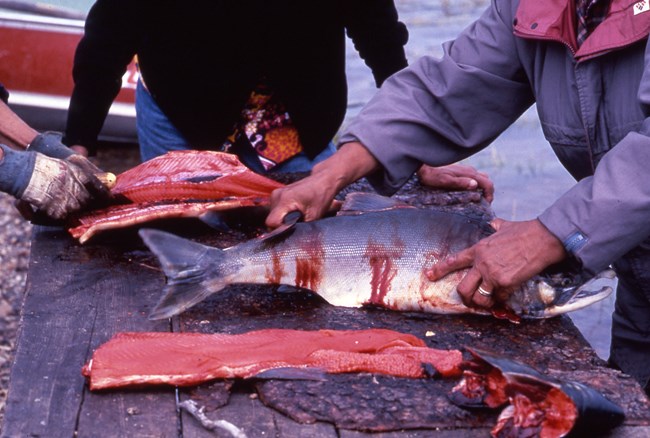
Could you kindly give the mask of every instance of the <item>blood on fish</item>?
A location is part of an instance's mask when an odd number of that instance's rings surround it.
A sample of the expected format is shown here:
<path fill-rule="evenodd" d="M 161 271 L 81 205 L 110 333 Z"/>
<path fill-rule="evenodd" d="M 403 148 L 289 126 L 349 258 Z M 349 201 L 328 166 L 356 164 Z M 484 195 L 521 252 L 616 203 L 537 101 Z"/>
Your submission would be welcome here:
<path fill-rule="evenodd" d="M 308 258 L 296 258 L 296 273 L 295 284 L 299 287 L 314 290 L 320 284 L 322 264 L 322 260 L 313 259 L 306 257 Z"/>
<path fill-rule="evenodd" d="M 509 321 L 515 324 L 520 324 L 522 318 L 511 311 L 505 308 L 493 308 L 491 311 L 493 316 L 498 319 L 504 319 Z"/>
<path fill-rule="evenodd" d="M 371 288 L 371 295 L 368 301 L 369 304 L 380 305 L 384 307 L 391 307 L 386 301 L 386 297 L 391 289 L 391 283 L 398 273 L 397 266 L 394 261 L 402 256 L 404 252 L 404 243 L 396 238 L 393 247 L 389 248 L 376 242 L 368 242 L 364 256 L 368 261 L 371 271 L 371 276 L 370 280 Z"/>
<path fill-rule="evenodd" d="M 313 290 L 318 290 L 323 276 L 324 260 L 325 253 L 320 233 L 314 233 L 307 238 L 301 241 L 299 247 L 300 251 L 303 255 L 296 257 L 296 273 L 295 284 L 296 286 Z"/>
<path fill-rule="evenodd" d="M 266 268 L 266 279 L 269 284 L 281 284 L 283 278 L 286 273 L 284 267 L 283 259 L 283 255 L 278 252 L 280 251 L 271 251 L 271 269 Z"/>

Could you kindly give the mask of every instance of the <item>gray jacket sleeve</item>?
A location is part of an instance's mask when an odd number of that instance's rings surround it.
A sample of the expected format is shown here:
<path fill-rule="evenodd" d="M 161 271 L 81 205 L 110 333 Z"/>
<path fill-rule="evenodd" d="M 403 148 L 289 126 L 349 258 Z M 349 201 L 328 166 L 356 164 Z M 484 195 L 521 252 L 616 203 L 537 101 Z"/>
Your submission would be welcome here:
<path fill-rule="evenodd" d="M 386 80 L 379 91 L 341 135 L 339 143 L 360 141 L 383 166 L 383 170 L 368 178 L 378 191 L 389 194 L 397 190 L 423 162 L 435 166 L 456 162 L 484 148 L 519 117 L 534 101 L 531 89 L 518 60 L 512 28 L 512 10 L 499 11 L 497 1 L 493 2 L 480 18 L 461 33 L 455 41 L 443 44 L 444 54 L 441 58 L 425 57 Z"/>
<path fill-rule="evenodd" d="M 630 132 L 601 159 L 592 177 L 584 178 L 540 215 L 539 220 L 557 237 L 563 242 L 567 251 L 578 259 L 586 270 L 595 273 L 605 268 L 630 250 L 639 245 L 650 236 L 650 179 L 649 175 L 650 161 L 650 43 L 645 50 L 644 70 L 637 94 L 645 119 L 638 130 Z"/>

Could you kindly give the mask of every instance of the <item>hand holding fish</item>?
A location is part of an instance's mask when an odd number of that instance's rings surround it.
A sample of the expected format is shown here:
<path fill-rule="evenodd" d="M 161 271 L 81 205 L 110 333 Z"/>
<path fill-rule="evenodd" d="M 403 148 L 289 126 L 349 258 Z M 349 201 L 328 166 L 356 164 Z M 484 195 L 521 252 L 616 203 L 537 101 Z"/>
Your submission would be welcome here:
<path fill-rule="evenodd" d="M 453 190 L 470 190 L 481 189 L 486 200 L 491 203 L 494 196 L 494 185 L 487 174 L 479 171 L 471 166 L 456 164 L 445 166 L 435 167 L 424 165 L 418 170 L 417 174 L 423 184 L 431 187 L 448 189 Z"/>
<path fill-rule="evenodd" d="M 466 268 L 470 268 L 457 287 L 457 291 L 466 305 L 471 306 L 489 308 L 497 302 L 505 302 L 516 287 L 553 264 L 561 261 L 567 256 L 562 243 L 537 220 L 514 222 L 496 219 L 491 224 L 497 230 L 494 234 L 481 240 L 469 248 L 450 256 L 434 265 L 427 273 L 428 279 L 435 281 L 452 272 Z"/>
<path fill-rule="evenodd" d="M 318 219 L 325 215 L 328 211 L 338 209 L 339 203 L 333 200 L 337 192 L 332 189 L 334 185 L 330 179 L 330 175 L 325 172 L 320 172 L 298 181 L 283 188 L 277 189 L 271 194 L 271 211 L 266 220 L 266 224 L 271 228 L 277 228 L 282 224 L 285 217 L 293 211 L 297 211 L 301 212 L 305 221 L 309 221 Z"/>
<path fill-rule="evenodd" d="M 282 225 L 284 217 L 293 210 L 302 212 L 305 221 L 312 221 L 320 218 L 329 211 L 338 208 L 339 203 L 333 200 L 339 191 L 356 180 L 370 173 L 380 165 L 361 143 L 345 143 L 334 155 L 315 166 L 310 176 L 287 186 L 274 191 L 271 196 L 271 210 L 266 220 L 266 225 L 272 228 L 276 228 Z"/>

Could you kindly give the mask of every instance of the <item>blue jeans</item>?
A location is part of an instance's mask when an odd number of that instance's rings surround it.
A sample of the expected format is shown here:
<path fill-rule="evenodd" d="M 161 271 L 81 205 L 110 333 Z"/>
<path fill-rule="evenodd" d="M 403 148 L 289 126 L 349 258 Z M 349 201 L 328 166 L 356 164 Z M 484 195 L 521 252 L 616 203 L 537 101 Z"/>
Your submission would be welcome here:
<path fill-rule="evenodd" d="M 143 162 L 173 150 L 188 150 L 193 148 L 181 133 L 173 125 L 159 107 L 153 98 L 140 81 L 136 89 L 136 124 L 141 157 Z M 332 142 L 312 160 L 306 154 L 301 153 L 273 168 L 270 172 L 309 172 L 315 164 L 326 159 L 337 150 Z M 215 145 L 216 150 L 221 145 Z M 248 167 L 256 168 L 252 164 Z M 243 163 L 247 164 L 244 158 Z"/>
<path fill-rule="evenodd" d="M 170 122 L 166 116 L 160 109 L 153 98 L 140 81 L 137 84 L 135 101 L 136 109 L 136 126 L 141 157 L 142 161 L 146 161 L 170 151 L 175 150 L 185 150 L 192 149 L 184 137 Z"/>

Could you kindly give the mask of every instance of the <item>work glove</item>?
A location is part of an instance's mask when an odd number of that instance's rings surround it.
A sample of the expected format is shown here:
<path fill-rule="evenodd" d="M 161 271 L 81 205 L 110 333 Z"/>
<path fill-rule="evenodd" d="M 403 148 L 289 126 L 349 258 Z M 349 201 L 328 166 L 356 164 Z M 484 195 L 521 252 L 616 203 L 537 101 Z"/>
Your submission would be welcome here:
<path fill-rule="evenodd" d="M 68 161 L 50 157 L 34 151 L 17 151 L 0 144 L 4 154 L 0 164 L 0 190 L 10 194 L 23 201 L 27 202 L 53 219 L 62 219 L 71 213 L 79 210 L 94 198 L 91 194 L 93 185 L 86 172 L 79 166 Z"/>
<path fill-rule="evenodd" d="M 27 150 L 41 153 L 49 157 L 61 159 L 73 164 L 80 168 L 91 186 L 89 189 L 94 198 L 101 199 L 108 199 L 110 196 L 110 191 L 97 176 L 104 174 L 104 172 L 84 156 L 76 153 L 61 142 L 61 134 L 54 132 L 48 131 L 38 135 L 30 144 L 27 148 Z"/>

